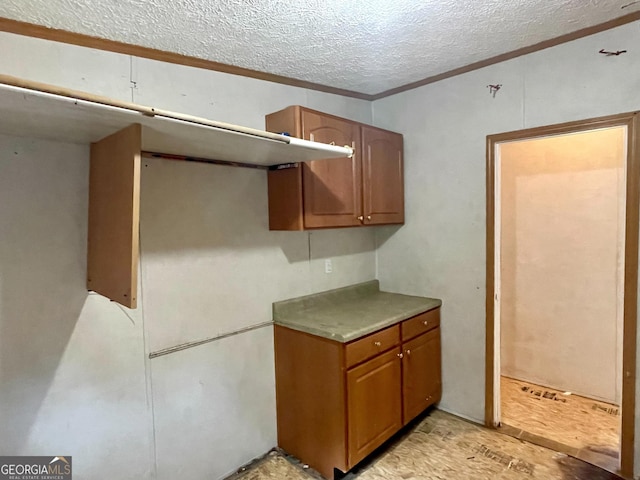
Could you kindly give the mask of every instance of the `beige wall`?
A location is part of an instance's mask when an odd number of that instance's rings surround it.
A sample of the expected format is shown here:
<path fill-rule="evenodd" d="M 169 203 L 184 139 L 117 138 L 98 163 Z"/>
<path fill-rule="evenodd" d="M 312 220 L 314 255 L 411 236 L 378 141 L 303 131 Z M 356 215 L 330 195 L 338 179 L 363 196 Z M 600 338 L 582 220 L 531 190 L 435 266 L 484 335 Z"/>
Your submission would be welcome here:
<path fill-rule="evenodd" d="M 428 85 L 374 102 L 374 121 L 378 126 L 394 129 L 404 134 L 405 152 L 406 225 L 377 230 L 378 275 L 382 288 L 398 292 L 434 296 L 442 299 L 443 398 L 440 407 L 483 423 L 485 386 L 486 214 L 486 136 L 492 134 L 625 112 L 640 110 L 640 50 L 629 50 L 627 54 L 613 59 L 597 54 L 603 45 L 640 45 L 640 22 L 636 22 Z M 640 402 L 636 402 L 636 439 L 640 439 Z M 504 85 L 493 99 L 487 85 L 497 83 Z M 640 441 L 636 440 L 636 475 L 640 473 Z M 636 391 L 640 399 L 640 382 L 636 382 Z"/>
<path fill-rule="evenodd" d="M 624 192 L 625 128 L 614 128 L 583 133 L 499 144 L 500 190 L 499 194 L 500 236 L 500 276 L 501 371 L 503 375 L 616 403 L 620 402 L 620 378 L 622 315 L 620 299 L 624 234 Z"/>
<path fill-rule="evenodd" d="M 88 172 L 89 147 L 32 139 L 26 130 L 24 138 L 0 136 L 0 455 L 47 455 L 62 451 L 74 456 L 74 479 L 220 479 L 276 445 L 273 337 L 269 326 L 149 360 L 148 353 L 271 321 L 271 302 L 375 278 L 375 241 L 372 228 L 329 230 L 318 232 L 269 232 L 266 171 L 152 159 L 144 162 L 142 171 L 140 300 L 138 310 L 125 310 L 97 295 L 89 295 L 85 289 Z M 265 114 L 298 103 L 370 123 L 371 103 L 252 79 L 0 33 L 0 61 L 3 73 L 261 129 Z M 333 258 L 333 274 L 324 274 L 324 258 Z"/>
<path fill-rule="evenodd" d="M 144 333 L 139 311 L 126 311 L 99 295 L 89 295 L 85 289 L 87 209 L 88 147 L 0 135 L 0 455 L 51 455 L 51 451 L 64 451 L 73 456 L 78 478 L 118 478 L 128 480 L 150 478 L 152 470 L 152 419 L 145 376 Z"/>

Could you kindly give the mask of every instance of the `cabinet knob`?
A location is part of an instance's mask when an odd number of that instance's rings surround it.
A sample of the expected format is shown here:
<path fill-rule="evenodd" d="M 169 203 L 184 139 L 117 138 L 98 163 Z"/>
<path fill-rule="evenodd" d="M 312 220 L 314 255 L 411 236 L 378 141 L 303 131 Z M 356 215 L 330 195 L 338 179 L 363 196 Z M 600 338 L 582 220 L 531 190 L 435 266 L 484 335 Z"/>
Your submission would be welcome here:
<path fill-rule="evenodd" d="M 430 396 L 429 395 L 426 399 L 426 401 L 430 401 L 432 397 Z"/>
<path fill-rule="evenodd" d="M 357 217 L 358 220 L 362 222 L 364 219 L 365 218 L 361 215 Z"/>
<path fill-rule="evenodd" d="M 403 353 L 399 353 L 396 355 L 400 358 L 403 358 L 404 357 Z"/>
<path fill-rule="evenodd" d="M 428 320 L 424 320 L 423 323 L 425 326 L 428 326 Z"/>
<path fill-rule="evenodd" d="M 382 345 L 380 341 L 375 341 L 374 344 L 375 346 L 380 347 Z"/>
<path fill-rule="evenodd" d="M 367 220 L 371 221 L 370 220 L 372 219 L 371 215 L 367 215 Z"/>
<path fill-rule="evenodd" d="M 411 353 L 410 349 L 407 349 L 406 352 L 407 355 L 410 355 Z"/>

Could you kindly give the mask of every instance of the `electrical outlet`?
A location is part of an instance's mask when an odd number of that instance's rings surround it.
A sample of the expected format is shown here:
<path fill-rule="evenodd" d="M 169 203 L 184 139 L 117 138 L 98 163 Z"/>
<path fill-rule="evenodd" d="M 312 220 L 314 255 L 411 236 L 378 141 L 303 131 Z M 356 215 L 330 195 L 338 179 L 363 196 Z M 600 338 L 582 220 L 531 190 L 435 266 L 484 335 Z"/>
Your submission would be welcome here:
<path fill-rule="evenodd" d="M 332 264 L 332 260 L 330 259 L 325 259 L 325 273 L 327 274 L 331 274 L 333 270 Z"/>

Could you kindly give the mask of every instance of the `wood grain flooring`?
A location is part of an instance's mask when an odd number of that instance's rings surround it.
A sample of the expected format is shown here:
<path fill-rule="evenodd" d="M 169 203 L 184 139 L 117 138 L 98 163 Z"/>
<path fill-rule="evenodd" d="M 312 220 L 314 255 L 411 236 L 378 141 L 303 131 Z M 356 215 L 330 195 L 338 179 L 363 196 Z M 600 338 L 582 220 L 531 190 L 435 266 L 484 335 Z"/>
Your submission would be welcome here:
<path fill-rule="evenodd" d="M 568 396 L 561 391 L 505 377 L 501 377 L 501 432 L 560 451 L 595 464 L 612 471 L 616 471 L 618 467 L 620 426 L 620 408 L 615 405 L 572 394 Z"/>
<path fill-rule="evenodd" d="M 612 480 L 620 478 L 615 475 L 574 458 L 479 426 L 438 410 L 432 410 L 398 435 L 342 479 L 375 480 L 505 480 Z M 227 480 L 265 480 L 269 479 L 312 480 L 321 478 L 316 472 L 304 468 L 300 462 L 276 450 L 233 475 Z"/>

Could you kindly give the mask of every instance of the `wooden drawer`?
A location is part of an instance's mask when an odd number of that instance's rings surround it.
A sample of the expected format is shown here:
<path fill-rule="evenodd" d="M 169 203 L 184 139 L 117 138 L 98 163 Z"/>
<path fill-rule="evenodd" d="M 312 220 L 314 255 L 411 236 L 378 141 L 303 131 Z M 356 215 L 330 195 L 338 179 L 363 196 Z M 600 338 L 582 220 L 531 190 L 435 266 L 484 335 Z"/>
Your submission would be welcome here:
<path fill-rule="evenodd" d="M 387 328 L 369 335 L 365 337 L 346 344 L 345 349 L 345 355 L 346 367 L 349 368 L 381 353 L 400 343 L 400 328 L 398 324 Z"/>
<path fill-rule="evenodd" d="M 401 323 L 402 339 L 403 342 L 415 337 L 432 329 L 440 325 L 440 307 L 429 311 L 411 318 Z"/>

